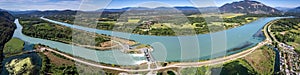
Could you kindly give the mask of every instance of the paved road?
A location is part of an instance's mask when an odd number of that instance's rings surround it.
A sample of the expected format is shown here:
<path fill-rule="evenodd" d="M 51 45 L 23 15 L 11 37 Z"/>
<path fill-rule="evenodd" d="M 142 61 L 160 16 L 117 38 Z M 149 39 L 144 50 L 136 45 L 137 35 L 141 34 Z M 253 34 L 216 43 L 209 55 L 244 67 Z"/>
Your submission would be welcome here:
<path fill-rule="evenodd" d="M 271 38 L 276 42 L 280 42 L 274 37 L 276 36 L 273 36 L 271 32 L 271 28 L 270 28 L 273 24 L 277 22 L 279 20 L 274 20 L 276 21 L 271 21 L 271 22 L 267 24 L 265 28 L 267 28 L 264 30 L 266 30 L 265 34 L 268 34 L 268 37 L 266 38 L 270 38 L 271 40 Z"/>

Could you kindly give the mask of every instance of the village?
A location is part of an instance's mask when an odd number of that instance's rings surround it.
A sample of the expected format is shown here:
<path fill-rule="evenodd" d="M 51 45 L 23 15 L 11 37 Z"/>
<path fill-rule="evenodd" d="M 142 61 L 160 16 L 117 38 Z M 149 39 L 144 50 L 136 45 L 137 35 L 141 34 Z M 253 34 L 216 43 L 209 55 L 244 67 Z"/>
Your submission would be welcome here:
<path fill-rule="evenodd" d="M 281 71 L 279 72 L 282 72 L 288 75 L 299 75 L 300 73 L 300 65 L 299 58 L 299 54 L 294 51 L 294 47 L 287 45 L 283 43 L 280 43 L 279 46 L 281 50 L 280 51 L 280 69 Z"/>

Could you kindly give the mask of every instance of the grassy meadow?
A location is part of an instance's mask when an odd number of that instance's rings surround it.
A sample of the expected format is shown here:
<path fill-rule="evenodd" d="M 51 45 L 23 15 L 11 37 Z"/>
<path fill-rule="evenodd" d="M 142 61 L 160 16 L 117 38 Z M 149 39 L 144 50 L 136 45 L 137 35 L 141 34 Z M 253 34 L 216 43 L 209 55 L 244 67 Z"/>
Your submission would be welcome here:
<path fill-rule="evenodd" d="M 6 54 L 13 54 L 17 53 L 22 52 L 22 50 L 24 47 L 24 41 L 21 40 L 17 38 L 13 38 L 5 44 L 4 51 L 2 51 Z"/>
<path fill-rule="evenodd" d="M 255 70 L 256 71 L 260 74 L 263 75 L 273 74 L 274 70 L 275 58 L 275 53 L 272 49 L 267 47 L 268 46 L 264 46 L 256 50 L 252 53 L 244 58 Z"/>

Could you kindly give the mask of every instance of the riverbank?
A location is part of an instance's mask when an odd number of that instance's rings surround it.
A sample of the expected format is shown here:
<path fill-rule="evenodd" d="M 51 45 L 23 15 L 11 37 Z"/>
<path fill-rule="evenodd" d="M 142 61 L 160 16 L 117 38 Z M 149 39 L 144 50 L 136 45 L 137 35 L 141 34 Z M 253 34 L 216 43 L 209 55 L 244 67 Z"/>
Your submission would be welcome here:
<path fill-rule="evenodd" d="M 54 23 L 49 22 L 41 20 L 37 18 L 22 18 L 20 21 L 20 22 L 23 26 L 24 27 L 22 31 L 25 35 L 37 38 L 46 39 L 54 41 L 60 42 L 77 46 L 92 49 L 102 51 L 114 50 L 118 49 L 125 53 L 134 54 L 139 54 L 143 53 L 139 50 L 140 48 L 135 48 L 131 46 L 135 46 L 142 45 L 138 47 L 140 47 L 144 45 L 139 43 L 132 40 L 125 39 L 117 37 L 116 37 L 100 34 L 96 34 L 93 32 L 87 32 L 83 30 L 73 29 L 71 27 L 61 26 Z M 142 47 L 145 48 L 150 48 L 148 47 Z"/>

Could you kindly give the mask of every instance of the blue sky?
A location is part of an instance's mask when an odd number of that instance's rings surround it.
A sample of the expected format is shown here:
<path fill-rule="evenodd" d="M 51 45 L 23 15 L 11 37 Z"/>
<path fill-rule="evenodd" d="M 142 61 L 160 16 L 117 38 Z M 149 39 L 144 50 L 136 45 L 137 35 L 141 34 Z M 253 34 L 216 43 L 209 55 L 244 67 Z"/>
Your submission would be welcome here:
<path fill-rule="evenodd" d="M 63 10 L 67 9 L 78 10 L 88 10 L 86 11 L 96 10 L 102 8 L 110 8 L 110 9 L 114 8 L 133 7 L 149 7 L 151 8 L 163 6 L 169 7 L 178 6 L 192 6 L 201 7 L 216 6 L 220 6 L 226 3 L 230 3 L 236 1 L 241 1 L 239 0 L 0 0 L 0 8 L 10 10 Z M 261 2 L 269 6 L 276 7 L 291 7 L 291 8 L 300 6 L 300 0 L 255 0 Z"/>

